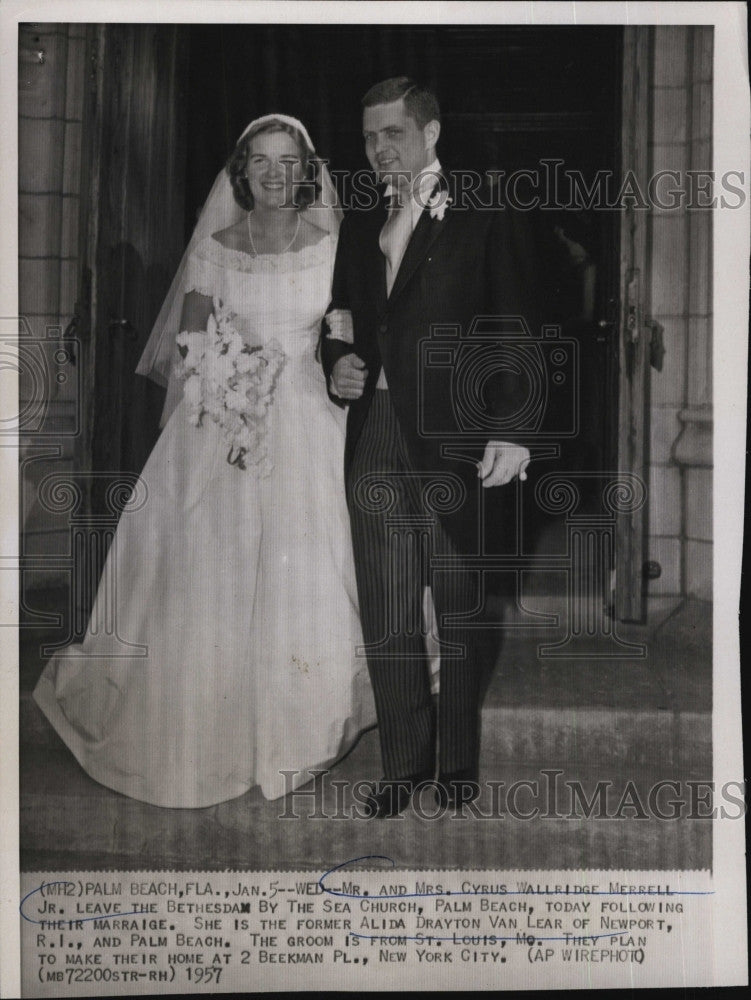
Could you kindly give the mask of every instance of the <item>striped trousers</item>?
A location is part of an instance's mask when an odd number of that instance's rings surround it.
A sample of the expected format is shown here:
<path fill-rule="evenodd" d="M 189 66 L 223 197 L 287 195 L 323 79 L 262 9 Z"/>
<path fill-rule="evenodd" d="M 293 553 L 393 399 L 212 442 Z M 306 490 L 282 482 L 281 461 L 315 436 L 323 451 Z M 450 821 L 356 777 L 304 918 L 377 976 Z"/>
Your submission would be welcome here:
<path fill-rule="evenodd" d="M 437 736 L 440 773 L 476 767 L 478 753 L 480 668 L 476 633 L 445 621 L 445 616 L 475 609 L 477 597 L 477 576 L 463 568 L 460 555 L 436 516 L 427 509 L 422 490 L 441 476 L 415 472 L 410 463 L 388 390 L 376 390 L 355 450 L 347 480 L 347 498 L 350 515 L 360 609 L 368 665 L 378 718 L 384 776 L 391 779 L 435 770 Z M 429 667 L 422 626 L 423 588 L 429 585 L 432 590 L 441 647 L 437 719 L 430 690 Z M 430 554 L 452 556 L 452 570 L 433 572 L 430 566 Z"/>

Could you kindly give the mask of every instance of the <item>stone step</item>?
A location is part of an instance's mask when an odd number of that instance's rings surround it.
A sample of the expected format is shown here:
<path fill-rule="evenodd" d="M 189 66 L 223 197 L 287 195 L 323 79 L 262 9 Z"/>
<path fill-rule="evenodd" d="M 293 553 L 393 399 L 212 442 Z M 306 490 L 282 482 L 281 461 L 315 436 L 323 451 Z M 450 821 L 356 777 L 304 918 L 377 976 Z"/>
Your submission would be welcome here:
<path fill-rule="evenodd" d="M 561 626 L 552 631 L 526 630 L 502 632 L 494 653 L 496 665 L 485 694 L 482 713 L 483 757 L 496 765 L 509 761 L 542 767 L 598 761 L 607 766 L 643 767 L 657 765 L 705 776 L 711 772 L 711 621 L 707 619 L 705 606 L 689 604 L 655 631 L 630 629 L 625 639 L 643 644 L 646 655 L 631 660 L 619 658 L 546 660 L 541 648 L 566 634 Z M 20 722 L 22 744 L 60 749 L 61 741 L 31 698 L 31 690 L 44 664 L 33 649 L 22 658 Z"/>
<path fill-rule="evenodd" d="M 333 787 L 323 784 L 318 795 L 268 802 L 256 788 L 236 799 L 209 808 L 189 810 L 159 808 L 124 797 L 88 779 L 64 748 L 26 747 L 21 768 L 21 824 L 22 868 L 27 871 L 74 870 L 236 869 L 305 870 L 321 873 L 345 860 L 371 854 L 393 859 L 397 868 L 546 869 L 697 870 L 711 866 L 712 824 L 696 821 L 669 822 L 655 818 L 633 818 L 627 808 L 616 818 L 627 774 L 583 765 L 566 780 L 580 780 L 588 799 L 592 799 L 597 780 L 612 780 L 614 792 L 605 803 L 608 819 L 595 813 L 588 818 L 573 810 L 567 785 L 559 796 L 558 817 L 523 819 L 533 800 L 520 793 L 516 815 L 509 811 L 509 802 L 484 787 L 475 818 L 436 812 L 434 800 L 429 794 L 397 820 L 356 820 L 337 806 Z M 340 781 L 366 780 L 379 772 L 377 734 L 370 730 L 331 776 Z M 506 790 L 515 782 L 540 779 L 536 769 L 506 761 L 501 767 L 486 759 L 482 775 L 504 783 Z M 656 775 L 642 771 L 634 784 L 645 807 Z M 329 818 L 336 813 L 347 822 L 322 817 L 318 803 Z M 347 790 L 344 801 L 345 811 L 351 801 Z M 547 798 L 538 799 L 544 812 Z"/>
<path fill-rule="evenodd" d="M 315 799 L 296 796 L 291 803 L 301 818 L 279 819 L 291 800 L 267 802 L 256 788 L 236 800 L 200 810 L 163 809 L 129 799 L 96 783 L 85 774 L 34 703 L 30 693 L 43 664 L 32 642 L 21 661 L 21 814 L 22 864 L 25 870 L 136 868 L 206 869 L 256 867 L 321 871 L 366 851 L 392 858 L 398 866 L 420 869 L 462 866 L 475 869 L 538 868 L 703 869 L 712 865 L 712 825 L 694 819 L 678 823 L 657 819 L 580 817 L 524 821 L 499 808 L 486 784 L 479 805 L 481 817 L 442 815 L 430 821 L 431 802 L 397 820 L 336 822 L 308 817 Z M 510 786 L 521 780 L 546 784 L 542 769 L 559 769 L 564 793 L 577 780 L 590 800 L 598 783 L 609 782 L 615 798 L 608 800 L 610 816 L 628 782 L 632 782 L 644 804 L 657 781 L 708 780 L 711 776 L 711 621 L 706 605 L 687 604 L 657 629 L 629 628 L 622 635 L 629 641 L 645 641 L 646 657 L 633 659 L 544 660 L 538 646 L 562 639 L 565 629 L 506 633 L 483 705 L 481 779 Z M 370 730 L 331 774 L 331 779 L 353 782 L 371 780 L 381 773 L 377 730 Z M 335 813 L 334 789 L 324 784 L 320 789 L 327 814 Z M 527 809 L 530 801 L 521 795 L 520 808 Z"/>
<path fill-rule="evenodd" d="M 604 766 L 639 768 L 661 766 L 704 778 L 712 774 L 711 713 L 584 707 L 505 706 L 488 700 L 482 712 L 482 759 L 496 766 L 507 761 L 537 767 L 587 766 L 593 760 Z M 20 728 L 22 746 L 58 750 L 64 747 L 62 742 L 28 692 L 21 695 Z"/>
<path fill-rule="evenodd" d="M 55 731 L 34 701 L 30 691 L 22 691 L 20 696 L 19 717 L 19 736 L 21 747 L 44 747 L 50 749 L 58 749 L 64 745 Z"/>
<path fill-rule="evenodd" d="M 712 774 L 711 714 L 623 709 L 562 707 L 553 709 L 488 705 L 482 715 L 482 753 L 488 763 L 516 762 L 542 767 L 580 767 L 596 761 L 599 766 L 623 769 L 664 768 L 666 777 L 672 777 L 676 768 L 684 776 L 707 778 Z"/>

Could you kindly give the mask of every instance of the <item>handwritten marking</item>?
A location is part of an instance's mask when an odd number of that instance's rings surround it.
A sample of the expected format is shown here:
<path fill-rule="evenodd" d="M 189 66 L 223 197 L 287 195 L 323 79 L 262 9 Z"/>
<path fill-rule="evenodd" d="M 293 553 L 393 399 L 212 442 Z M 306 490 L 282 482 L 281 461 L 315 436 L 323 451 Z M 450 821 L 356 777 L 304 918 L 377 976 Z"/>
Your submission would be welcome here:
<path fill-rule="evenodd" d="M 108 919 L 115 917 L 119 918 L 129 916 L 145 916 L 141 911 L 133 911 L 126 913 L 120 913 L 104 915 L 100 914 L 90 917 L 63 918 L 61 915 L 51 914 L 43 920 L 37 920 L 26 915 L 23 908 L 26 901 L 32 896 L 47 887 L 55 885 L 76 885 L 74 881 L 64 880 L 59 880 L 48 883 L 44 882 L 38 887 L 27 893 L 21 900 L 19 906 L 20 915 L 27 921 L 34 924 L 51 923 L 66 923 L 71 926 L 88 921 Z"/>
<path fill-rule="evenodd" d="M 573 895 L 566 890 L 551 890 L 539 891 L 530 888 L 526 890 L 510 890 L 502 892 L 497 890 L 433 892 L 378 895 L 379 900 L 435 897 L 447 894 L 460 896 L 497 895 L 503 896 L 524 895 Z M 333 867 L 324 873 L 318 881 L 320 889 L 329 895 L 355 899 L 369 898 L 367 890 L 362 895 L 355 893 L 347 893 L 340 890 L 330 889 L 324 884 L 324 880 L 334 873 L 359 862 L 376 860 L 388 862 L 393 869 L 396 863 L 391 858 L 381 855 L 367 855 L 355 859 L 351 859 Z M 609 896 L 658 895 L 654 893 L 627 890 L 618 892 L 604 891 L 587 892 L 587 896 Z M 715 894 L 715 890 L 671 890 L 665 895 L 678 896 L 710 896 Z M 399 934 L 406 940 L 418 940 L 423 941 L 427 938 L 435 942 L 450 941 L 460 944 L 454 937 L 440 937 L 433 935 L 408 936 Z M 567 941 L 574 935 L 570 934 L 562 937 L 534 935 L 534 940 L 538 943 L 545 941 Z M 392 935 L 369 935 L 351 931 L 352 936 L 373 940 L 384 939 Z M 517 941 L 517 936 L 502 937 L 498 935 L 492 935 L 498 942 Z M 610 933 L 585 935 L 591 939 L 608 938 L 614 936 Z"/>

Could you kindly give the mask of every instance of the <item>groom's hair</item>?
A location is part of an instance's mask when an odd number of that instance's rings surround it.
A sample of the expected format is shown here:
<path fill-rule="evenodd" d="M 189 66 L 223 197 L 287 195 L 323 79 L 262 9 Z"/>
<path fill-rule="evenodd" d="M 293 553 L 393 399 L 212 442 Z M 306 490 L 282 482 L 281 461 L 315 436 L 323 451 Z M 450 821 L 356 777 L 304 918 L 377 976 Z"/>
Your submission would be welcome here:
<path fill-rule="evenodd" d="M 440 121 L 440 111 L 437 99 L 433 92 L 426 87 L 420 85 L 411 78 L 406 76 L 400 76 L 385 80 L 372 86 L 363 97 L 361 103 L 363 108 L 372 107 L 376 105 L 391 103 L 403 98 L 405 109 L 410 116 L 414 118 L 419 128 L 423 128 L 430 121 Z"/>

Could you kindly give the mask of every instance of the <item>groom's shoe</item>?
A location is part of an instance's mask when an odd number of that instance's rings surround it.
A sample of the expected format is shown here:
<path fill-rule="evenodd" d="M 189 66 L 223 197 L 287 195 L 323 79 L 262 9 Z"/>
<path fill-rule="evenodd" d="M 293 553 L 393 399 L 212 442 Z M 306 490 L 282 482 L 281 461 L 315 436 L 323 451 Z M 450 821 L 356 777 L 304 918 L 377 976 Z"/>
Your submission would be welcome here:
<path fill-rule="evenodd" d="M 376 789 L 366 798 L 365 805 L 366 814 L 368 818 L 392 818 L 401 814 L 406 808 L 410 801 L 415 790 L 421 783 L 433 781 L 433 772 L 425 770 L 421 772 L 401 778 L 389 779 L 384 778 L 379 781 Z"/>
<path fill-rule="evenodd" d="M 437 796 L 440 805 L 445 808 L 453 808 L 476 800 L 480 794 L 480 789 L 477 770 L 473 768 L 466 768 L 455 771 L 439 773 L 437 784 Z"/>

